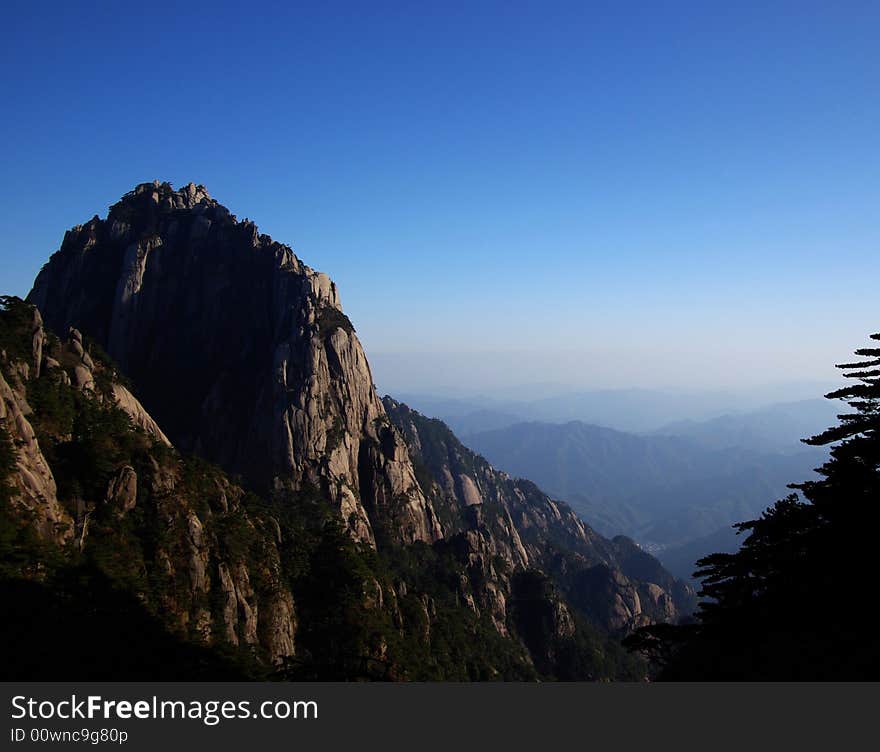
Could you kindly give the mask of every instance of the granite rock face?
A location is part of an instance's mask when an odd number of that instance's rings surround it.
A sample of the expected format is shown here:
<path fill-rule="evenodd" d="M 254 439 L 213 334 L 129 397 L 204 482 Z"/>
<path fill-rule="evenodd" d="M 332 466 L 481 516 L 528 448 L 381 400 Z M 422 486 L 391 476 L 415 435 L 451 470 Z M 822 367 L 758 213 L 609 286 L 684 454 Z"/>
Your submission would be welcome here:
<path fill-rule="evenodd" d="M 25 357 L 18 358 L 12 353 L 0 352 L 0 422 L 11 440 L 14 453 L 14 466 L 12 474 L 13 502 L 21 512 L 30 516 L 36 532 L 41 539 L 64 544 L 73 534 L 73 519 L 58 500 L 55 478 L 42 450 L 30 420 L 33 410 L 27 401 L 26 384 L 32 378 L 38 378 L 44 366 L 43 355 L 44 333 L 42 319 L 38 310 L 30 309 L 23 324 L 26 328 L 23 339 L 28 346 L 21 354 Z"/>
<path fill-rule="evenodd" d="M 98 342 L 138 386 L 141 398 L 177 448 L 200 455 L 245 478 L 257 489 L 317 487 L 330 497 L 358 539 L 375 544 L 376 522 L 398 542 L 436 541 L 444 534 L 435 514 L 416 481 L 406 449 L 394 429 L 380 425 L 385 411 L 377 396 L 364 352 L 342 308 L 334 282 L 302 263 L 291 249 L 260 233 L 252 222 L 239 220 L 193 183 L 177 191 L 159 182 L 140 185 L 111 208 L 107 219 L 96 218 L 67 232 L 61 247 L 41 271 L 29 296 L 56 332 L 76 327 Z M 87 373 L 78 375 L 85 386 Z"/>
<path fill-rule="evenodd" d="M 248 515 L 241 503 L 244 492 L 218 470 L 195 467 L 180 458 L 154 420 L 118 377 L 113 366 L 92 355 L 80 332 L 71 328 L 65 341 L 44 330 L 39 310 L 18 301 L 0 313 L 0 333 L 5 341 L 22 343 L 15 351 L 0 350 L 0 429 L 12 447 L 13 466 L 6 481 L 9 506 L 0 510 L 12 526 L 38 541 L 37 560 L 22 567 L 15 575 L 40 581 L 47 573 L 45 550 L 53 549 L 57 558 L 71 566 L 97 558 L 118 588 L 132 589 L 173 634 L 210 647 L 222 643 L 254 650 L 271 666 L 294 654 L 296 620 L 292 596 L 282 577 L 276 529 L 268 522 Z M 261 554 L 254 557 L 239 541 L 250 540 Z M 26 551 L 18 547 L 15 558 L 26 561 Z M 125 521 L 137 513 L 138 522 Z"/>

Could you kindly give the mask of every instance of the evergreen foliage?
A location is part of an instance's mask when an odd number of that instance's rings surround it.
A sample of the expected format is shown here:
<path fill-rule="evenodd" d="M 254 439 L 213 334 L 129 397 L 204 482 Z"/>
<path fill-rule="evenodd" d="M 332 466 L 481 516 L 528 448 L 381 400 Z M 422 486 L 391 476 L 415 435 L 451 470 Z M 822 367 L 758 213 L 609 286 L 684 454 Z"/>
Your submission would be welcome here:
<path fill-rule="evenodd" d="M 356 331 L 349 318 L 341 311 L 335 307 L 330 305 L 323 305 L 318 309 L 317 316 L 317 323 L 319 331 L 322 337 L 327 338 L 333 334 L 337 329 L 341 328 L 348 334 L 352 334 Z"/>
<path fill-rule="evenodd" d="M 22 359 L 30 359 L 32 341 L 30 328 L 33 318 L 33 308 L 19 298 L 12 296 L 0 296 L 0 351 L 5 352 L 7 360 Z"/>
<path fill-rule="evenodd" d="M 845 402 L 853 411 L 839 416 L 839 424 L 804 442 L 813 445 L 831 445 L 829 460 L 818 470 L 822 478 L 790 486 L 797 492 L 779 501 L 760 518 L 736 526 L 746 537 L 736 554 L 712 554 L 698 562 L 703 588 L 697 622 L 683 627 L 655 626 L 631 636 L 628 646 L 646 653 L 659 665 L 659 679 L 685 680 L 875 680 L 880 673 L 880 645 L 870 613 L 876 568 L 876 537 L 880 524 L 880 382 L 880 347 L 869 347 L 855 351 L 866 360 L 838 365 L 855 383 L 825 395 Z"/>

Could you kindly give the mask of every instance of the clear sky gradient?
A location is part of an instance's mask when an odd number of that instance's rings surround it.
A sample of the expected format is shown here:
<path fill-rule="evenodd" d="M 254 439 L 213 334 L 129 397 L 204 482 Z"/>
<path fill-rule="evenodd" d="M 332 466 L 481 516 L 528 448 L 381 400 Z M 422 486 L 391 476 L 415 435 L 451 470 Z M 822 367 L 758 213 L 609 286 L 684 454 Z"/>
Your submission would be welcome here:
<path fill-rule="evenodd" d="M 0 292 L 23 295 L 67 228 L 100 213 L 139 181 L 203 182 L 217 199 L 332 276 L 371 359 L 381 388 L 417 391 L 450 384 L 481 389 L 541 381 L 586 386 L 722 386 L 834 378 L 832 367 L 880 326 L 877 283 L 880 266 L 880 5 L 872 2 L 812 2 L 758 3 L 237 3 L 5 3 L 0 57 L 2 173 L 0 184 Z"/>

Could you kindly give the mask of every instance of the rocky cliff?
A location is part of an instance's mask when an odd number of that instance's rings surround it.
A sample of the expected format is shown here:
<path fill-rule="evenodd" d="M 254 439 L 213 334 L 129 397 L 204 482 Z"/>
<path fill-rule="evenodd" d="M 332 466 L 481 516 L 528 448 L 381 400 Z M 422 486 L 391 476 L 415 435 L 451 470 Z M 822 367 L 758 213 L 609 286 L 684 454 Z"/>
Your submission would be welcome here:
<path fill-rule="evenodd" d="M 380 519 L 395 542 L 434 541 L 443 536 L 430 502 L 422 495 L 399 437 L 376 423 L 385 413 L 377 396 L 364 352 L 342 308 L 334 282 L 302 263 L 289 247 L 273 241 L 248 220 L 240 221 L 193 183 L 176 192 L 168 183 L 141 184 L 111 208 L 107 219 L 96 218 L 67 232 L 61 247 L 39 274 L 28 300 L 39 308 L 51 329 L 63 332 L 74 326 L 97 341 L 137 385 L 143 401 L 179 450 L 196 453 L 245 478 L 257 489 L 318 487 L 331 499 L 358 539 L 375 543 L 374 523 Z"/>
<path fill-rule="evenodd" d="M 641 677 L 644 668 L 620 649 L 618 637 L 647 622 L 676 620 L 688 610 L 692 594 L 626 538 L 608 541 L 528 481 L 511 479 L 462 446 L 446 427 L 376 393 L 366 358 L 330 279 L 304 265 L 290 250 L 229 213 L 198 185 L 176 190 L 159 182 L 140 185 L 111 208 L 108 216 L 70 230 L 37 279 L 28 300 L 40 309 L 48 327 L 68 335 L 47 348 L 38 310 L 22 307 L 16 356 L 5 355 L 4 424 L 8 432 L 30 413 L 43 416 L 33 437 L 14 427 L 17 452 L 13 508 L 27 509 L 44 540 L 70 554 L 95 549 L 98 570 L 159 613 L 171 629 L 203 645 L 247 649 L 263 667 L 290 678 L 508 679 Z M 130 438 L 102 444 L 103 423 L 83 434 L 53 426 L 58 407 L 27 385 L 31 372 L 54 389 L 68 389 L 93 424 L 97 407 L 126 419 L 124 435 L 140 436 L 150 447 L 134 457 Z M 69 459 L 72 439 L 77 452 L 89 461 L 78 465 Z M 243 487 L 229 480 L 221 469 L 241 476 Z"/>
<path fill-rule="evenodd" d="M 6 298 L 0 311 L 0 433 L 9 461 L 3 481 L 3 575 L 47 583 L 62 570 L 79 567 L 107 578 L 112 586 L 135 594 L 146 617 L 152 616 L 172 634 L 195 644 L 244 649 L 247 654 L 271 665 L 294 653 L 295 615 L 290 591 L 282 579 L 278 549 L 279 536 L 270 518 L 249 516 L 242 503 L 244 491 L 216 468 L 179 456 L 155 421 L 124 384 L 106 355 L 73 328 L 63 340 L 44 329 L 39 311 L 19 301 Z"/>

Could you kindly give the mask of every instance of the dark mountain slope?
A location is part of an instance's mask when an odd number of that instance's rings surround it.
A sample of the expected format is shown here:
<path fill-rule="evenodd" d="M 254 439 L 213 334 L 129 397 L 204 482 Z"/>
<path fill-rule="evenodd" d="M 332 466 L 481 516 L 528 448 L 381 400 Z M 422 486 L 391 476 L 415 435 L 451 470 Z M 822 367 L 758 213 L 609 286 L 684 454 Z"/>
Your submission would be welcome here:
<path fill-rule="evenodd" d="M 6 298 L 0 308 L 0 590 L 10 607 L 0 629 L 0 652 L 6 680 L 150 680 L 290 678 L 301 679 L 535 679 L 540 677 L 524 645 L 463 604 L 463 566 L 450 545 L 389 547 L 380 554 L 345 531 L 329 500 L 314 488 L 265 500 L 243 490 L 214 465 L 177 452 L 125 386 L 115 366 L 100 349 L 73 329 L 65 342 L 44 329 L 38 311 L 20 301 Z M 640 664 L 616 646 L 619 665 L 590 662 L 577 677 L 613 677 Z"/>
<path fill-rule="evenodd" d="M 20 301 L 6 299 L 0 313 L 0 432 L 6 460 L 0 470 L 0 583 L 12 610 L 3 621 L 6 678 L 133 678 L 242 677 L 293 654 L 296 622 L 291 595 L 283 576 L 274 520 L 248 511 L 247 494 L 219 470 L 199 460 L 181 458 L 121 382 L 113 364 L 75 330 L 63 341 L 44 329 L 38 312 Z M 59 623 L 43 619 L 50 612 L 65 620 L 65 633 L 46 637 Z M 220 654 L 234 658 L 240 667 L 225 664 Z"/>
<path fill-rule="evenodd" d="M 132 533 L 124 516 L 106 516 L 111 564 L 120 549 L 144 550 L 144 564 L 119 586 L 139 599 L 149 598 L 152 571 L 194 586 L 181 586 L 187 626 L 221 623 L 215 649 L 232 642 L 227 619 L 261 669 L 291 678 L 513 679 L 639 677 L 643 669 L 619 650 L 618 636 L 656 619 L 675 620 L 688 610 L 688 594 L 653 561 L 624 539 L 607 541 L 529 483 L 511 484 L 461 447 L 443 426 L 439 444 L 449 447 L 451 488 L 441 466 L 423 461 L 410 422 L 394 424 L 376 394 L 366 359 L 330 280 L 301 263 L 291 250 L 236 219 L 199 187 L 143 183 L 112 207 L 107 217 L 73 229 L 41 272 L 29 299 L 46 307 L 46 319 L 63 332 L 76 323 L 84 332 L 61 364 L 72 386 L 91 403 L 101 376 L 116 404 L 157 441 L 143 461 L 88 444 L 94 466 L 87 474 L 51 451 L 68 436 L 30 440 L 19 431 L 14 518 L 72 560 L 90 504 L 137 485 L 135 508 L 152 516 Z M 9 367 L 19 374 L 25 356 L 38 380 L 55 368 L 25 331 Z M 167 563 L 156 552 L 172 518 L 187 521 Z M 30 405 L 27 386 L 15 400 L 20 412 L 42 420 L 46 405 Z M 88 362 L 104 349 L 120 364 L 92 373 Z M 236 581 L 232 570 L 243 551 L 252 557 L 247 580 Z M 263 597 L 256 586 L 266 566 L 278 575 Z M 235 600 L 210 595 L 225 586 L 227 574 L 234 579 Z M 162 488 L 179 504 L 173 513 L 163 506 Z M 270 606 L 262 598 L 282 598 L 291 612 Z M 120 370 L 126 370 L 134 386 L 122 393 Z M 207 518 L 221 520 L 209 537 Z M 199 630 L 185 639 L 207 642 Z M 241 474 L 241 482 L 228 480 L 224 472 Z M 164 626 L 175 629 L 173 608 Z M 210 467 L 190 453 L 222 466 Z"/>

